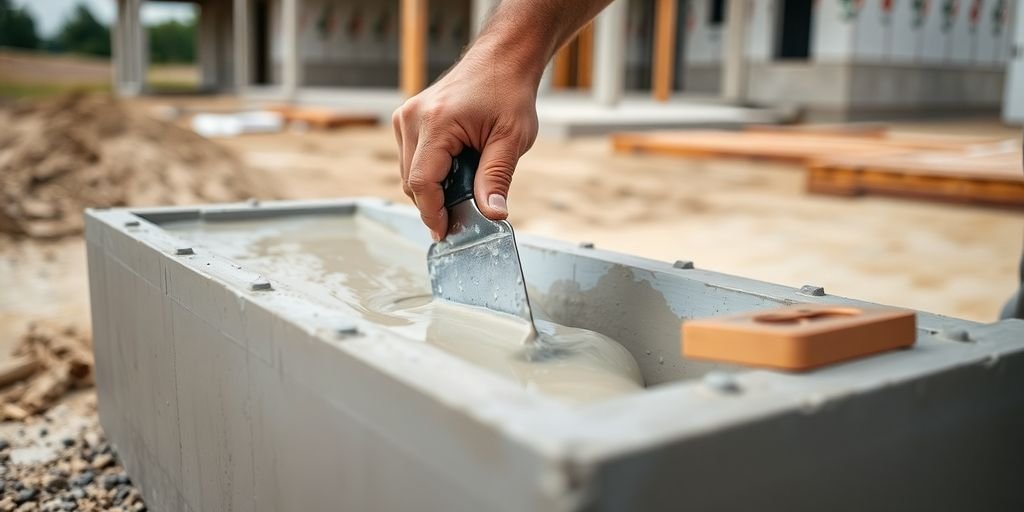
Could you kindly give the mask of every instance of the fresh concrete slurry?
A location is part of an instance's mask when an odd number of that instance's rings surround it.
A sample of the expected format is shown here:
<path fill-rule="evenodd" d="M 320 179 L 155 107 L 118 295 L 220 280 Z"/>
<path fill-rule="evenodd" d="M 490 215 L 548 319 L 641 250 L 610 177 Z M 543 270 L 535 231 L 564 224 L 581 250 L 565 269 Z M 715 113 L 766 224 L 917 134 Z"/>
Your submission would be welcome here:
<path fill-rule="evenodd" d="M 571 403 L 584 403 L 633 392 L 643 387 L 643 378 L 634 357 L 616 341 L 595 332 L 538 320 L 539 340 L 530 340 L 528 326 L 522 319 L 431 299 L 424 250 L 372 221 L 359 217 L 321 216 L 210 222 L 192 221 L 164 224 L 164 228 L 180 237 L 225 256 L 268 277 L 314 295 L 328 307 L 349 310 L 410 340 L 425 342 L 534 389 Z"/>

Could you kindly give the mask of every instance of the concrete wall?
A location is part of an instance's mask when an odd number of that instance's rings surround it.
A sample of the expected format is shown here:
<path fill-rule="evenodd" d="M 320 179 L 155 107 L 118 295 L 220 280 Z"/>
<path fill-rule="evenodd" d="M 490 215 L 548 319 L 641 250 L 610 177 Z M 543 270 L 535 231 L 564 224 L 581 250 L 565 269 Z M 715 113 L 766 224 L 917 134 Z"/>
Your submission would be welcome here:
<path fill-rule="evenodd" d="M 1013 43 L 1009 52 L 1012 58 L 1007 77 L 1007 83 L 1004 93 L 1005 102 L 1004 106 L 1003 117 L 1008 121 L 1016 123 L 1024 123 L 1024 8 L 1018 8 L 1015 14 L 1015 25 Z"/>
<path fill-rule="evenodd" d="M 299 42 L 302 65 L 303 86 L 397 87 L 399 59 L 399 4 L 397 0 L 380 1 L 366 0 L 301 0 L 299 18 Z M 432 0 L 428 17 L 428 78 L 433 79 L 453 64 L 469 40 L 471 16 L 469 0 Z M 279 77 L 283 48 L 281 44 L 281 2 L 275 1 L 271 11 L 271 59 L 274 77 Z"/>

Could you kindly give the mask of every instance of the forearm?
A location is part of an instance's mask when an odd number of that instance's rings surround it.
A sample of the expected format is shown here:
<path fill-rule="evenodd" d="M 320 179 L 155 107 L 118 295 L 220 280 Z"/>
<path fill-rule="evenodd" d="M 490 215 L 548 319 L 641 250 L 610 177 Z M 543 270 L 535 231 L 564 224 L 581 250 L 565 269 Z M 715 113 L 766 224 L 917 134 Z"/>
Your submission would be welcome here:
<path fill-rule="evenodd" d="M 557 51 L 581 28 L 600 12 L 612 0 L 502 0 L 467 53 L 466 59 L 517 70 L 523 73 L 524 77 L 539 83 L 544 68 Z"/>

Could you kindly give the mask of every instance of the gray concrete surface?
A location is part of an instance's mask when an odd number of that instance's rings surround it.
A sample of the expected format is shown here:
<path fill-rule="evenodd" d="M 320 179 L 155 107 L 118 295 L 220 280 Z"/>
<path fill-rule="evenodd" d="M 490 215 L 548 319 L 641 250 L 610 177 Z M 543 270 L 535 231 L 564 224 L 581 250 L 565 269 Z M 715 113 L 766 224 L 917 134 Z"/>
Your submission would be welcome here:
<path fill-rule="evenodd" d="M 678 359 L 680 320 L 798 302 L 862 304 L 842 297 L 801 295 L 797 289 L 565 243 L 525 237 L 520 242 L 525 274 L 533 296 L 556 321 L 591 329 L 620 340 L 638 361 L 650 388 L 646 392 L 572 408 L 525 389 L 427 345 L 411 344 L 341 306 L 316 301 L 281 277 L 259 275 L 197 245 L 189 252 L 159 224 L 177 219 L 217 220 L 303 214 L 362 215 L 425 247 L 429 240 L 413 210 L 373 200 L 87 212 L 87 242 L 101 421 L 152 510 L 677 510 L 683 505 L 697 509 L 858 510 L 898 506 L 902 510 L 1015 510 L 1024 506 L 1019 489 L 1024 436 L 1024 321 L 1013 320 L 984 325 L 919 312 L 917 346 L 803 374 L 724 367 Z"/>

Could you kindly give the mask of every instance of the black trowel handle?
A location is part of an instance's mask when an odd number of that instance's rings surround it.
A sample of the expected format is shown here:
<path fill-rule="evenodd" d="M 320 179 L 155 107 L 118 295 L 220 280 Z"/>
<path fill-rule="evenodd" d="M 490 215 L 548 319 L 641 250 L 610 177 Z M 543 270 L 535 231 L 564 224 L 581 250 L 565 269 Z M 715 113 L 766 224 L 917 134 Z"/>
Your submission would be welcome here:
<path fill-rule="evenodd" d="M 442 184 L 443 188 L 446 208 L 450 208 L 463 201 L 473 197 L 474 180 L 481 155 L 475 149 L 468 148 L 452 159 L 452 165 L 447 176 Z"/>

